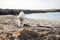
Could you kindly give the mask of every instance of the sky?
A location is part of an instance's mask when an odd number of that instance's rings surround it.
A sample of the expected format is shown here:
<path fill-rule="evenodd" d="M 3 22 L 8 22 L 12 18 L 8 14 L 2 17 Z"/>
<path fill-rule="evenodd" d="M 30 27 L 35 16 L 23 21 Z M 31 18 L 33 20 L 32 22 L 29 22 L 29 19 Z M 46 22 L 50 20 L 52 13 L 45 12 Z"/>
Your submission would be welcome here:
<path fill-rule="evenodd" d="M 39 10 L 44 9 L 60 9 L 60 0 L 0 0 L 0 8 L 7 9 L 5 8 L 12 9 L 31 9 L 35 10 L 35 9 Z"/>

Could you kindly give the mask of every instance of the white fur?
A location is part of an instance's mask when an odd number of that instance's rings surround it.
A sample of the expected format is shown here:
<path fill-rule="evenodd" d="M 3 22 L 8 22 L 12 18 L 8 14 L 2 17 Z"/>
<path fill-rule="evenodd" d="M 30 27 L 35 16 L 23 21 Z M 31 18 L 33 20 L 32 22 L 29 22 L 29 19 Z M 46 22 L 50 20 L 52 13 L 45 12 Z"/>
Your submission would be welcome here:
<path fill-rule="evenodd" d="M 23 21 L 24 21 L 25 15 L 26 14 L 22 11 L 21 11 L 18 16 L 18 26 L 19 26 L 23 27 L 24 25 Z M 23 20 L 21 22 L 20 19 L 21 17 Z"/>

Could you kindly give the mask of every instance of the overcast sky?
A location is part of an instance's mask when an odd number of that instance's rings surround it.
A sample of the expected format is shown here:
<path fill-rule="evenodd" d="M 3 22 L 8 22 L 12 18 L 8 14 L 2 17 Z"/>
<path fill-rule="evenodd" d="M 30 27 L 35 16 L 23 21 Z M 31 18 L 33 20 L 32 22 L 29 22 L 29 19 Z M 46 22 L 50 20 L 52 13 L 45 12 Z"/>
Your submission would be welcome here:
<path fill-rule="evenodd" d="M 60 0 L 0 0 L 0 8 L 4 8 L 15 9 L 39 9 L 37 10 L 44 9 L 60 9 Z"/>

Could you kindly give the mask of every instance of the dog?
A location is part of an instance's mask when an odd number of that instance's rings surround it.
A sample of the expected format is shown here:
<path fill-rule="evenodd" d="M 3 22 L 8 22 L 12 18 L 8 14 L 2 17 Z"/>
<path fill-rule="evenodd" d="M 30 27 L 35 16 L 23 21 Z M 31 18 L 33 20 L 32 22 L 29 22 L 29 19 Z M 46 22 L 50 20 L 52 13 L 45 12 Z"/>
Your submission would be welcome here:
<path fill-rule="evenodd" d="M 23 11 L 21 11 L 18 16 L 18 26 L 23 27 L 24 25 L 23 20 L 24 22 L 25 14 Z"/>

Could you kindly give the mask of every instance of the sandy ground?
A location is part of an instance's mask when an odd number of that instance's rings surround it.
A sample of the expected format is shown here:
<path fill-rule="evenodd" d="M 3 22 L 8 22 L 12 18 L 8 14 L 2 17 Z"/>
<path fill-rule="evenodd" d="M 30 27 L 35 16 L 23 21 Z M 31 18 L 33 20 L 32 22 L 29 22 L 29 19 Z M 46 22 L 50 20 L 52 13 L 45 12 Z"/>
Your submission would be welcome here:
<path fill-rule="evenodd" d="M 0 40 L 60 40 L 60 22 L 56 21 L 52 21 L 44 20 L 39 20 L 29 19 L 25 19 L 24 22 L 24 27 L 19 27 L 18 25 L 17 16 L 13 15 L 0 15 Z"/>

